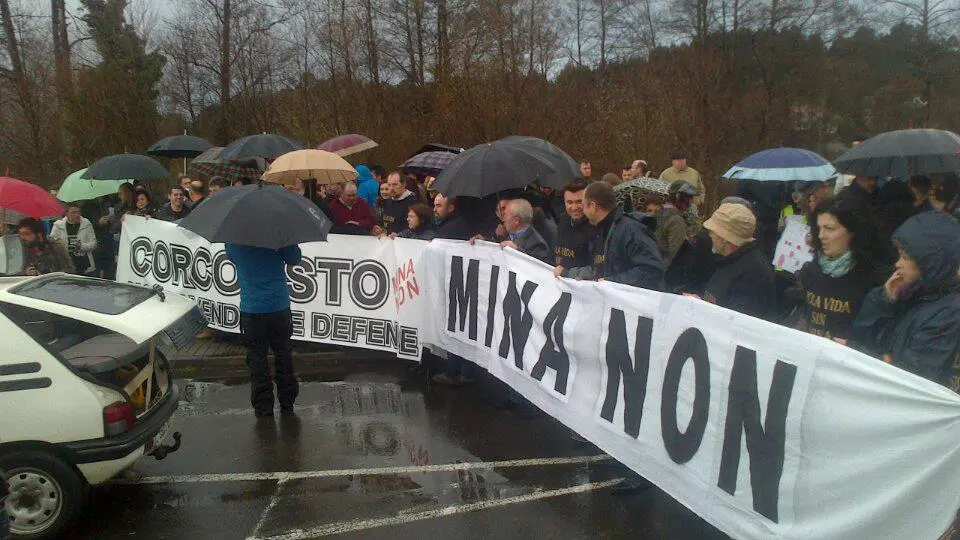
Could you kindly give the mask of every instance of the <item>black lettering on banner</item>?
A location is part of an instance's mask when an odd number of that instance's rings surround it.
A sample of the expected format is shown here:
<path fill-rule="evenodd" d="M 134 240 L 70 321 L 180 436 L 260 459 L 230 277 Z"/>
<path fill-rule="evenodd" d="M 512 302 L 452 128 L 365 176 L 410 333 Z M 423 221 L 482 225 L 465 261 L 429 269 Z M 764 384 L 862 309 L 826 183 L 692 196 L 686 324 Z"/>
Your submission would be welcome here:
<path fill-rule="evenodd" d="M 172 268 L 172 285 L 190 289 L 195 288 L 190 277 L 190 267 L 193 256 L 191 251 L 188 247 L 177 244 L 170 244 Z"/>
<path fill-rule="evenodd" d="M 611 309 L 606 348 L 607 378 L 606 392 L 600 415 L 604 419 L 612 423 L 618 400 L 621 375 L 623 379 L 624 395 L 624 432 L 634 438 L 638 437 L 640 429 L 649 373 L 653 320 L 645 317 L 638 317 L 637 322 L 633 360 L 630 355 L 626 330 L 625 314 L 621 309 Z"/>
<path fill-rule="evenodd" d="M 360 307 L 367 310 L 375 310 L 384 305 L 389 297 L 390 289 L 389 273 L 385 267 L 377 261 L 369 260 L 363 260 L 353 268 L 350 281 L 350 292 L 352 301 Z M 368 291 L 365 285 L 371 281 L 368 277 L 372 278 L 373 289 Z"/>
<path fill-rule="evenodd" d="M 172 268 L 170 251 L 168 245 L 162 241 L 158 241 L 154 246 L 154 251 L 152 265 L 152 269 L 154 277 L 158 282 L 165 283 L 171 280 L 173 269 Z"/>
<path fill-rule="evenodd" d="M 499 350 L 501 358 L 507 359 L 512 344 L 514 351 L 516 367 L 523 370 L 523 353 L 533 322 L 532 315 L 528 308 L 529 300 L 537 288 L 537 284 L 529 281 L 524 282 L 522 292 L 518 294 L 516 284 L 516 273 L 511 271 L 508 280 L 508 288 L 503 303 L 504 325 Z"/>
<path fill-rule="evenodd" d="M 218 302 L 202 297 L 193 298 L 200 309 L 204 314 L 210 324 L 218 327 L 230 329 L 239 327 L 240 315 L 239 308 L 233 304 Z"/>
<path fill-rule="evenodd" d="M 208 291 L 213 284 L 213 270 L 212 257 L 209 251 L 203 247 L 199 247 L 193 256 L 193 260 L 191 264 L 191 279 L 199 290 Z"/>
<path fill-rule="evenodd" d="M 718 486 L 731 495 L 735 495 L 743 435 L 745 435 L 748 454 L 753 504 L 753 509 L 774 522 L 778 522 L 778 497 L 785 456 L 786 420 L 798 367 L 778 360 L 775 365 L 768 399 L 764 425 L 760 420 L 760 408 L 755 351 L 738 346 L 735 356 L 729 385 L 727 411 L 718 482 Z"/>
<path fill-rule="evenodd" d="M 696 454 L 702 441 L 708 421 L 710 397 L 710 366 L 707 345 L 702 333 L 697 328 L 688 328 L 678 338 L 670 354 L 663 379 L 661 413 L 661 430 L 665 448 L 673 461 L 679 464 L 686 463 Z M 677 409 L 680 383 L 683 367 L 691 359 L 694 367 L 695 389 L 692 415 L 685 432 L 680 432 L 677 422 Z"/>
<path fill-rule="evenodd" d="M 305 331 L 304 323 L 305 321 L 305 312 L 297 310 L 291 310 L 291 317 L 293 329 L 293 336 L 298 337 L 304 337 Z"/>
<path fill-rule="evenodd" d="M 226 296 L 238 295 L 240 286 L 235 267 L 228 257 L 225 251 L 219 251 L 216 255 L 213 262 L 214 274 L 214 285 L 220 293 Z M 230 268 L 233 274 L 232 279 L 227 279 L 224 275 L 224 270 Z"/>
<path fill-rule="evenodd" d="M 546 340 L 538 361 L 532 370 L 531 376 L 539 381 L 544 377 L 547 366 L 557 371 L 554 390 L 562 395 L 566 394 L 570 365 L 569 356 L 564 346 L 564 326 L 572 301 L 572 294 L 564 292 L 546 316 L 544 321 L 543 328 Z"/>
<path fill-rule="evenodd" d="M 289 293 L 293 302 L 300 303 L 309 303 L 315 299 L 317 292 L 317 284 L 314 277 L 315 273 L 315 267 L 313 261 L 308 258 L 303 258 L 300 264 L 286 267 L 286 271 Z"/>
<path fill-rule="evenodd" d="M 463 269 L 463 257 L 453 256 L 451 262 L 449 293 L 448 320 L 447 331 L 456 332 L 456 322 L 459 314 L 459 331 L 463 332 L 469 315 L 469 326 L 468 333 L 469 339 L 476 341 L 478 332 L 478 314 L 479 260 L 470 259 L 468 265 L 466 283 L 464 282 Z"/>
<path fill-rule="evenodd" d="M 330 337 L 332 328 L 332 322 L 330 316 L 324 313 L 312 313 L 311 336 L 312 338 L 321 339 L 327 339 Z"/>
<path fill-rule="evenodd" d="M 319 257 L 315 259 L 315 270 L 317 274 L 323 274 L 326 278 L 327 287 L 325 304 L 329 306 L 340 306 L 342 302 L 341 295 L 342 284 L 341 280 L 344 275 L 349 276 L 352 266 L 352 259 L 328 259 Z"/>
<path fill-rule="evenodd" d="M 498 282 L 500 267 L 494 264 L 491 268 L 486 327 L 485 334 L 485 346 L 489 348 L 492 344 L 495 326 L 495 320 L 497 301 Z"/>
<path fill-rule="evenodd" d="M 150 272 L 152 264 L 153 247 L 149 238 L 143 237 L 137 237 L 131 244 L 129 253 L 130 261 L 130 267 L 137 276 L 142 277 L 146 277 Z"/>

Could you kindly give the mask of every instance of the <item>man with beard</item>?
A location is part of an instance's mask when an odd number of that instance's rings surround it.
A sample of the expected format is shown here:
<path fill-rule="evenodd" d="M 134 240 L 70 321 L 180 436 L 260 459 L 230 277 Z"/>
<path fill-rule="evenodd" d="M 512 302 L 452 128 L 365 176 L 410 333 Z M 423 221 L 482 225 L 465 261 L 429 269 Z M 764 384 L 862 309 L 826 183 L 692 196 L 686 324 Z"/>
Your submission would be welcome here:
<path fill-rule="evenodd" d="M 589 223 L 584 213 L 583 197 L 588 184 L 584 182 L 574 182 L 564 187 L 563 196 L 565 211 L 565 216 L 559 220 L 559 240 L 555 251 L 556 263 L 561 269 L 590 266 L 591 262 L 591 246 L 598 234 L 597 228 Z"/>
<path fill-rule="evenodd" d="M 32 218 L 25 218 L 18 224 L 18 232 L 25 249 L 25 265 L 24 276 L 35 276 L 56 272 L 74 273 L 75 268 L 65 246 L 59 242 L 51 242 L 45 237 L 42 225 L 39 220 Z"/>

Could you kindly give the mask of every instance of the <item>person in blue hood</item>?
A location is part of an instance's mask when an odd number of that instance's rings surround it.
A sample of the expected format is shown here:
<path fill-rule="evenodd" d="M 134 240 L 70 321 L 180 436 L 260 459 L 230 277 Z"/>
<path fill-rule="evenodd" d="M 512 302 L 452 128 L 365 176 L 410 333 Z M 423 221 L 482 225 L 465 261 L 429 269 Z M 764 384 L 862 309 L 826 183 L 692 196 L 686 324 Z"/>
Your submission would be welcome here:
<path fill-rule="evenodd" d="M 868 293 L 855 324 L 856 329 L 869 332 L 874 351 L 887 362 L 942 385 L 955 388 L 954 367 L 960 348 L 960 280 L 957 275 L 960 264 L 960 224 L 948 214 L 935 211 L 926 211 L 911 217 L 894 232 L 893 241 L 899 253 L 896 269 L 884 285 Z"/>
<path fill-rule="evenodd" d="M 356 182 L 358 187 L 358 196 L 368 202 L 371 208 L 376 207 L 376 200 L 379 194 L 380 186 L 376 179 L 373 176 L 369 168 L 365 165 L 358 165 L 356 168 L 358 175 Z"/>

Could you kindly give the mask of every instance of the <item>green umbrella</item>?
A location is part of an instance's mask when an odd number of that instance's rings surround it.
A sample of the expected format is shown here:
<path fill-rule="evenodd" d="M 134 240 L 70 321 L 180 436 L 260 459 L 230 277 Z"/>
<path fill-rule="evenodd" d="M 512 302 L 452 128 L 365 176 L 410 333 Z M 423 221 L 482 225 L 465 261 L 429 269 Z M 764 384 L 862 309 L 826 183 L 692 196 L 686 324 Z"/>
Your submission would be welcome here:
<path fill-rule="evenodd" d="M 57 198 L 65 202 L 72 202 L 86 200 L 90 200 L 117 193 L 119 186 L 123 184 L 132 182 L 132 180 L 95 180 L 80 178 L 88 170 L 84 168 L 69 175 L 64 181 L 57 194 Z"/>

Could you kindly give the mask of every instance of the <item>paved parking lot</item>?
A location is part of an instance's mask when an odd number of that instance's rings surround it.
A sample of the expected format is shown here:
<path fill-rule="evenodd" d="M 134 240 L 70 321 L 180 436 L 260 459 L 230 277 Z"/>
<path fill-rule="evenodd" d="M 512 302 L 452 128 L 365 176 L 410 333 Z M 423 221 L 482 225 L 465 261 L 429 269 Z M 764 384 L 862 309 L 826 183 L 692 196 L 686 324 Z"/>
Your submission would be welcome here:
<path fill-rule="evenodd" d="M 548 417 L 526 420 L 488 405 L 482 385 L 459 389 L 427 387 L 424 376 L 403 368 L 351 375 L 342 380 L 304 381 L 294 414 L 256 420 L 248 405 L 249 386 L 242 381 L 200 382 L 180 381 L 184 398 L 173 428 L 183 434 L 183 448 L 162 461 L 146 459 L 137 464 L 136 476 L 92 490 L 90 508 L 70 538 L 120 539 L 132 536 L 163 539 L 211 538 L 298 539 L 337 535 L 365 538 L 726 538 L 655 487 L 626 497 L 613 495 L 608 488 L 625 472 L 592 445 L 572 441 L 569 430 Z"/>

